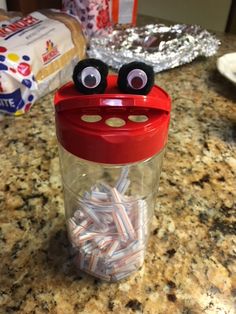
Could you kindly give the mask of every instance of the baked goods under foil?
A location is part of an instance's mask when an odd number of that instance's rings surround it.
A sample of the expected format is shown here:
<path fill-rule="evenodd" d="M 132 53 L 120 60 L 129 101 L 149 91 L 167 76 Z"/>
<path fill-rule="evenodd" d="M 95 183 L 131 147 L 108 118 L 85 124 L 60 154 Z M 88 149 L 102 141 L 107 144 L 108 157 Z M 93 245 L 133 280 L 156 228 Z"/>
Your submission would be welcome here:
<path fill-rule="evenodd" d="M 193 61 L 196 57 L 201 56 L 208 57 L 215 54 L 221 42 L 213 35 L 199 26 L 195 25 L 175 24 L 177 25 L 167 26 L 163 24 L 151 24 L 143 27 L 135 27 L 122 30 L 115 30 L 108 36 L 95 37 L 91 39 L 90 46 L 88 53 L 90 57 L 101 59 L 112 67 L 118 69 L 125 63 L 133 61 L 144 61 L 148 64 L 153 66 L 155 72 L 159 72 L 168 69 Z"/>

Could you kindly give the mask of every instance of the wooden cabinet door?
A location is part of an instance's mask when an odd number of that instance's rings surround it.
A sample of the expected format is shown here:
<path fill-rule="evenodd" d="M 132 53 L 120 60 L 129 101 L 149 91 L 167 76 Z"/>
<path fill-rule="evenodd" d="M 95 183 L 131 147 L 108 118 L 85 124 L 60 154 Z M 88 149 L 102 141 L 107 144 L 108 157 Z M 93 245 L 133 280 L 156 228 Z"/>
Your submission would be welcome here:
<path fill-rule="evenodd" d="M 55 8 L 60 9 L 61 7 L 61 0 L 7 0 L 7 7 L 9 11 L 20 11 L 24 14 L 26 14 L 33 11 L 46 8 Z"/>

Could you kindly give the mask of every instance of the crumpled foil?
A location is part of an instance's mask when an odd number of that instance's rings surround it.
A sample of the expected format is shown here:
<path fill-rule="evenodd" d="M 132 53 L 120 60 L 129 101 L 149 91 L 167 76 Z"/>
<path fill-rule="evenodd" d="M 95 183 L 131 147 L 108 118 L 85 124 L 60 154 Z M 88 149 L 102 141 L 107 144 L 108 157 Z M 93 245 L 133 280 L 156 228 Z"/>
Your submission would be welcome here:
<path fill-rule="evenodd" d="M 153 66 L 155 72 L 159 72 L 168 69 L 173 68 L 192 61 L 199 56 L 203 56 L 208 57 L 213 55 L 217 52 L 220 42 L 217 38 L 199 26 L 195 25 L 175 24 L 177 25 L 167 26 L 163 24 L 151 24 L 143 27 L 134 27 L 123 30 L 114 30 L 110 35 L 102 37 L 95 37 L 91 39 L 90 46 L 88 53 L 90 57 L 100 59 L 107 63 L 111 67 L 118 69 L 124 64 L 134 61 L 141 61 Z"/>

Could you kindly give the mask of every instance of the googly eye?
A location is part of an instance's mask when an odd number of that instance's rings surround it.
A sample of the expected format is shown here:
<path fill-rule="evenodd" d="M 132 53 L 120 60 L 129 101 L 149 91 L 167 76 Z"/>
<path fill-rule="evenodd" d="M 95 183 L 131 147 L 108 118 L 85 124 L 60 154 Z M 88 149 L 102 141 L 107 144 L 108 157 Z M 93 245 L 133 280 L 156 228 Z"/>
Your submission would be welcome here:
<path fill-rule="evenodd" d="M 107 82 L 108 66 L 100 60 L 94 59 L 89 59 L 81 60 L 74 69 L 73 75 L 73 79 L 75 86 L 75 87 L 80 93 L 87 94 L 100 94 L 104 92 L 106 88 L 107 84 Z"/>
<path fill-rule="evenodd" d="M 101 75 L 99 71 L 95 68 L 91 66 L 90 67 L 86 67 L 83 71 L 82 69 L 81 77 L 81 81 L 84 86 L 88 88 L 94 88 L 98 86 L 101 81 Z"/>
<path fill-rule="evenodd" d="M 122 93 L 136 94 L 145 95 L 149 93 L 154 84 L 154 72 L 152 67 L 141 62 L 132 62 L 130 63 L 122 66 L 119 71 L 117 84 Z"/>
<path fill-rule="evenodd" d="M 147 83 L 148 79 L 146 74 L 143 70 L 139 69 L 135 69 L 128 73 L 127 80 L 131 88 L 132 87 L 134 89 L 139 90 L 143 88 Z"/>

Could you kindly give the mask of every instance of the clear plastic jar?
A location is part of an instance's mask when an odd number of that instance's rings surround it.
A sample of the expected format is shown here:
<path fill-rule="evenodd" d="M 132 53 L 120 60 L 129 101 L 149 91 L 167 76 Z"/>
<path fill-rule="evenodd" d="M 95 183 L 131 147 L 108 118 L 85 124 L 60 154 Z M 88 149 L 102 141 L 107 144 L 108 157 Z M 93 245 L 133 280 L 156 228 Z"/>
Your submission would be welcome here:
<path fill-rule="evenodd" d="M 164 153 L 164 149 L 153 157 L 143 161 L 129 164 L 117 165 L 96 163 L 81 159 L 67 151 L 59 144 L 60 161 L 64 189 L 65 211 L 69 237 L 75 254 L 75 263 L 78 268 L 101 279 L 109 281 L 116 281 L 128 276 L 142 266 L 149 234 L 150 224 L 153 215 Z"/>
<path fill-rule="evenodd" d="M 59 89 L 55 96 L 55 119 L 64 191 L 64 196 L 66 219 L 69 237 L 73 250 L 75 263 L 77 268 L 103 280 L 110 281 L 116 281 L 125 278 L 142 266 L 144 259 L 149 234 L 150 224 L 152 218 L 156 200 L 164 152 L 167 143 L 171 106 L 170 96 L 163 90 L 155 85 L 143 95 L 144 89 L 150 87 L 154 78 L 154 73 L 146 66 L 135 63 L 128 64 L 124 73 L 120 70 L 119 75 L 109 75 L 101 80 L 98 86 L 94 84 L 93 94 L 82 76 L 86 74 L 90 84 L 94 79 L 98 79 L 106 74 L 106 67 L 100 70 L 101 61 L 91 59 L 77 65 L 73 74 L 74 83 L 69 83 Z M 137 94 L 137 88 L 130 90 L 132 81 L 143 82 Z M 102 94 L 100 88 L 106 89 Z"/>

